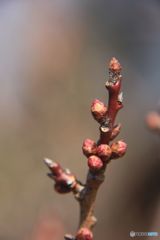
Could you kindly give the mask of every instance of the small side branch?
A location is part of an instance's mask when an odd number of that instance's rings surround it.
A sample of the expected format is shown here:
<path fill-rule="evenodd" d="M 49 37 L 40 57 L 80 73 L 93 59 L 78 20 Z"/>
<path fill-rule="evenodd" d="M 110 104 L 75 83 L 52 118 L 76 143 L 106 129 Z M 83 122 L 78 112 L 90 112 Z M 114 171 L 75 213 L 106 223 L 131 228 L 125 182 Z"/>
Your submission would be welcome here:
<path fill-rule="evenodd" d="M 80 195 L 84 187 L 80 181 L 79 182 L 73 174 L 72 175 L 69 169 L 64 169 L 57 163 L 52 161 L 51 159 L 45 158 L 44 161 L 45 165 L 46 164 L 50 171 L 51 172 L 47 174 L 51 179 L 55 181 L 55 183 L 54 187 L 57 192 L 62 194 L 72 192 L 77 200 L 80 198 Z"/>

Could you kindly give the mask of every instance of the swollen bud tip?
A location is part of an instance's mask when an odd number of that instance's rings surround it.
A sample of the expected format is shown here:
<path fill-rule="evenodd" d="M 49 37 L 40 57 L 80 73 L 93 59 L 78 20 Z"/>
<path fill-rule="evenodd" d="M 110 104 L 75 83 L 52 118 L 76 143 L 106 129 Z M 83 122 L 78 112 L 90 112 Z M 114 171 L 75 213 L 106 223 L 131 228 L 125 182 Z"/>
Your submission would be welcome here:
<path fill-rule="evenodd" d="M 88 157 L 88 156 L 96 154 L 96 148 L 97 148 L 96 144 L 93 140 L 89 139 L 85 139 L 87 140 L 84 140 L 82 147 L 82 148 L 84 155 Z"/>
<path fill-rule="evenodd" d="M 93 155 L 89 157 L 88 160 L 88 166 L 91 171 L 97 171 L 101 170 L 103 166 L 103 162 L 102 161 L 98 156 L 94 155 Z"/>
<path fill-rule="evenodd" d="M 97 148 L 97 155 L 104 161 L 106 161 L 110 158 L 112 151 L 109 145 L 105 144 L 100 144 Z"/>
<path fill-rule="evenodd" d="M 104 119 L 106 116 L 107 112 L 107 108 L 105 104 L 99 100 L 97 99 L 96 99 L 92 102 L 91 109 L 92 114 L 94 118 L 94 119 L 101 123 Z"/>
<path fill-rule="evenodd" d="M 113 57 L 109 63 L 109 70 L 113 72 L 120 72 L 122 68 L 118 60 L 114 57 Z"/>
<path fill-rule="evenodd" d="M 127 145 L 124 141 L 120 140 L 116 142 L 111 145 L 112 154 L 111 158 L 114 159 L 121 157 L 125 154 L 127 149 Z"/>

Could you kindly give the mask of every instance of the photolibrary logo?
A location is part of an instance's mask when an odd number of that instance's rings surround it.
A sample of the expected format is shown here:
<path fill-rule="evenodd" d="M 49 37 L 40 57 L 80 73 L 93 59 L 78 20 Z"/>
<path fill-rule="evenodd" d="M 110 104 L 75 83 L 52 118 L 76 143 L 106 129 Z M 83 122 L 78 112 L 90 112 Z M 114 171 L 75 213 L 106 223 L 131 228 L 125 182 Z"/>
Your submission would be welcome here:
<path fill-rule="evenodd" d="M 159 236 L 158 232 L 140 232 L 130 231 L 130 237 L 133 237 L 131 238 L 136 237 L 145 237 L 143 236 L 148 237 L 154 237 Z"/>

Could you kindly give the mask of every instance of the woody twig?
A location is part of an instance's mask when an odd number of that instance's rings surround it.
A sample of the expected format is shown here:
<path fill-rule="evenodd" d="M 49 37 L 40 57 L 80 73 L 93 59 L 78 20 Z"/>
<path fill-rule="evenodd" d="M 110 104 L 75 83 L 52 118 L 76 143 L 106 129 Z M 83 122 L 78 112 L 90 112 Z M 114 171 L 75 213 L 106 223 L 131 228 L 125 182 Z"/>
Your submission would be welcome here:
<path fill-rule="evenodd" d="M 107 107 L 104 103 L 97 99 L 94 100 L 91 105 L 91 112 L 95 120 L 99 123 L 99 127 L 100 135 L 99 140 L 96 142 L 90 139 L 84 140 L 82 147 L 83 153 L 87 158 L 89 168 L 85 184 L 83 184 L 67 169 L 63 169 L 58 163 L 54 162 L 49 159 L 45 159 L 44 161 L 50 169 L 49 177 L 55 181 L 55 190 L 60 193 L 67 193 L 72 192 L 79 203 L 80 207 L 80 219 L 78 228 L 77 232 L 75 236 L 69 235 L 64 236 L 66 240 L 93 240 L 93 228 L 97 221 L 94 215 L 94 211 L 97 194 L 100 187 L 104 180 L 105 176 L 105 172 L 108 164 L 111 160 L 116 159 L 122 157 L 126 153 L 127 145 L 123 140 L 111 143 L 118 135 L 121 129 L 121 124 L 115 124 L 116 117 L 118 112 L 123 106 L 123 96 L 121 90 L 122 75 L 121 74 L 122 67 L 116 58 L 112 58 L 109 64 L 109 78 L 105 85 L 109 94 L 108 105 Z"/>

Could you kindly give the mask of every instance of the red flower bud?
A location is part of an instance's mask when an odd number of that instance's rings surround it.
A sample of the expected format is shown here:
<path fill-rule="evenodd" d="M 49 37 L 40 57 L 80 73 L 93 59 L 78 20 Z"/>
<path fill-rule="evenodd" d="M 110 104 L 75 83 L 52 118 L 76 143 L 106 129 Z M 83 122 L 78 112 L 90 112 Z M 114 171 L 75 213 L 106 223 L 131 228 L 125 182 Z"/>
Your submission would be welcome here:
<path fill-rule="evenodd" d="M 87 140 L 84 140 L 82 147 L 82 148 L 84 155 L 88 157 L 88 156 L 96 154 L 96 150 L 97 148 L 96 144 L 93 140 L 89 139 L 85 139 Z"/>
<path fill-rule="evenodd" d="M 110 140 L 112 140 L 116 138 L 120 132 L 121 128 L 121 124 L 119 124 L 115 126 L 112 131 L 111 135 Z"/>
<path fill-rule="evenodd" d="M 102 144 L 98 146 L 97 149 L 97 155 L 102 158 L 103 161 L 105 161 L 109 159 L 111 155 L 112 152 L 110 146 L 106 144 Z"/>
<path fill-rule="evenodd" d="M 55 187 L 54 185 L 55 190 L 59 193 L 68 193 L 72 191 L 74 189 L 76 182 L 75 176 L 71 174 L 69 174 L 65 172 L 63 172 L 63 173 L 59 178 L 55 178 Z"/>
<path fill-rule="evenodd" d="M 98 171 L 99 170 L 103 167 L 103 163 L 101 159 L 98 157 L 94 155 L 93 155 L 89 157 L 88 160 L 88 165 L 90 169 L 90 170 L 94 171 Z"/>
<path fill-rule="evenodd" d="M 92 103 L 91 107 L 91 111 L 93 116 L 95 120 L 101 123 L 104 119 L 107 113 L 107 108 L 105 104 L 99 100 L 97 99 L 95 99 Z"/>
<path fill-rule="evenodd" d="M 112 154 L 111 158 L 115 159 L 116 158 L 122 157 L 126 152 L 127 149 L 127 145 L 124 141 L 120 140 L 116 142 L 111 145 Z"/>
<path fill-rule="evenodd" d="M 116 58 L 114 57 L 113 57 L 110 62 L 109 65 L 109 70 L 113 72 L 120 72 L 122 68 L 120 64 Z"/>
<path fill-rule="evenodd" d="M 47 165 L 51 172 L 52 173 L 48 173 L 48 176 L 55 181 L 55 185 L 54 187 L 57 192 L 62 193 L 66 193 L 71 192 L 74 188 L 76 184 L 76 180 L 75 176 L 71 174 L 69 170 L 66 170 L 61 167 L 60 164 L 57 163 L 52 161 L 52 160 L 45 158 L 47 159 L 44 159 L 45 164 Z"/>
<path fill-rule="evenodd" d="M 78 232 L 76 236 L 76 240 L 93 240 L 93 235 L 91 231 L 87 228 L 83 227 L 84 228 L 81 228 Z"/>

